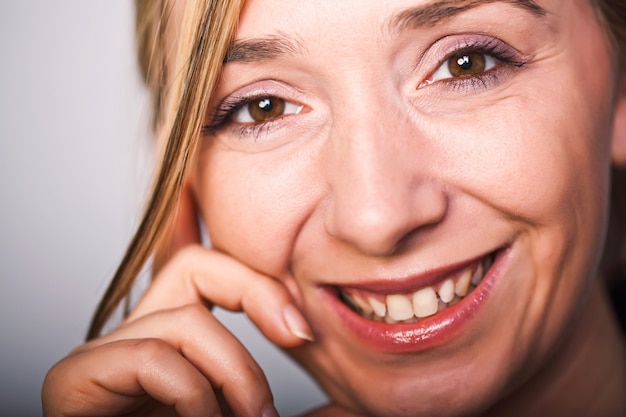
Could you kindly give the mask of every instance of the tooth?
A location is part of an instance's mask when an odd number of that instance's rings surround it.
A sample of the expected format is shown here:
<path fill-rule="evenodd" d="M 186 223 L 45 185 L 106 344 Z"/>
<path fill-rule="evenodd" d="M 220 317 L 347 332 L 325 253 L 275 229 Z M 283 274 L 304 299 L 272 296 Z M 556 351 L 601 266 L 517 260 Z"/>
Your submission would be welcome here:
<path fill-rule="evenodd" d="M 438 292 L 441 299 L 444 303 L 449 303 L 454 298 L 455 294 L 455 285 L 452 279 L 447 279 L 441 286 Z"/>
<path fill-rule="evenodd" d="M 350 298 L 356 306 L 360 308 L 365 315 L 372 315 L 374 312 L 374 310 L 370 303 L 367 302 L 357 295 L 351 295 Z M 383 315 L 384 317 L 384 312 Z"/>
<path fill-rule="evenodd" d="M 397 321 L 401 321 L 406 320 L 413 317 L 414 314 L 413 309 L 411 302 L 407 296 L 400 294 L 394 294 L 390 295 L 387 295 L 386 300 L 388 315 L 393 319 Z"/>
<path fill-rule="evenodd" d="M 426 287 L 414 293 L 413 298 L 413 311 L 416 317 L 422 318 L 430 316 L 436 313 L 438 309 L 438 302 L 436 293 L 432 287 Z"/>
<path fill-rule="evenodd" d="M 372 308 L 376 316 L 383 318 L 386 314 L 386 304 L 372 297 L 371 296 L 368 300 L 368 301 Z"/>
<path fill-rule="evenodd" d="M 464 272 L 458 280 L 455 286 L 455 294 L 460 297 L 464 297 L 468 292 L 471 279 L 472 275 L 472 271 L 469 269 Z"/>
<path fill-rule="evenodd" d="M 477 266 L 477 267 L 472 277 L 471 282 L 472 284 L 477 286 L 481 281 L 483 277 L 483 267 L 482 263 Z"/>

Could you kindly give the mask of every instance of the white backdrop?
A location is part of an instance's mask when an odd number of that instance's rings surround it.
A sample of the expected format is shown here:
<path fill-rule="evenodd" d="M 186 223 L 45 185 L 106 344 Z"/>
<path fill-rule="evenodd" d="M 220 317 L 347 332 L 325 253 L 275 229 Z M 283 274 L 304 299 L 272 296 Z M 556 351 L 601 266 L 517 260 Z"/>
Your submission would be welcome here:
<path fill-rule="evenodd" d="M 132 0 L 0 0 L 0 416 L 41 416 L 40 387 L 46 371 L 84 337 L 91 314 L 118 262 L 136 223 L 147 179 L 148 120 L 149 106 L 146 93 L 139 80 L 134 59 Z M 266 372 L 282 416 L 293 415 L 323 401 L 323 395 L 311 381 L 239 315 L 224 314 L 224 319 L 245 342 Z"/>

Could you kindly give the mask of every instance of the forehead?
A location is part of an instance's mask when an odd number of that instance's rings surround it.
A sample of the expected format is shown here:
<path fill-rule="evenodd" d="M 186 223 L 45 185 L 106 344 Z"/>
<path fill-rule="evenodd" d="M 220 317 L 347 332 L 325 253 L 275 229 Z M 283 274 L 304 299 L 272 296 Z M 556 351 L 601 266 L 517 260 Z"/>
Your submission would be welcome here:
<path fill-rule="evenodd" d="M 368 20 L 377 21 L 376 25 L 368 29 L 386 33 L 408 25 L 428 27 L 472 9 L 489 4 L 499 4 L 508 5 L 538 16 L 546 14 L 546 10 L 534 0 L 405 0 L 383 1 L 361 0 L 316 0 L 301 2 L 295 2 L 280 0 L 248 0 L 245 4 L 237 36 L 243 38 L 259 33 L 270 31 L 296 29 L 307 23 L 317 22 L 326 26 L 338 25 L 351 26 L 349 22 Z"/>
<path fill-rule="evenodd" d="M 247 0 L 242 11 L 235 39 L 229 50 L 226 62 L 256 62 L 283 56 L 319 54 L 328 55 L 345 48 L 367 52 L 384 45 L 401 34 L 417 30 L 434 32 L 445 26 L 454 31 L 461 30 L 463 22 L 474 22 L 468 29 L 474 30 L 482 25 L 503 24 L 526 29 L 534 24 L 531 20 L 544 20 L 547 26 L 553 25 L 547 17 L 550 13 L 535 0 L 397 0 L 391 1 L 369 0 L 314 0 L 302 2 L 293 2 L 282 0 Z M 451 22 L 460 23 L 457 29 L 447 24 Z"/>

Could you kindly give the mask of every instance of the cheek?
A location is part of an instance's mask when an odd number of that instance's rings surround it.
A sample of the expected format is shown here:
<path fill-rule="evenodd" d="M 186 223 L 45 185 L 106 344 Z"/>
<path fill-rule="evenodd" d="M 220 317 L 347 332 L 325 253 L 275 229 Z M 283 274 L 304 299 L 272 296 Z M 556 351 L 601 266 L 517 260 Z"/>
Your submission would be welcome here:
<path fill-rule="evenodd" d="M 262 273 L 276 277 L 286 275 L 289 265 L 293 243 L 306 217 L 318 198 L 321 181 L 315 177 L 312 158 L 307 155 L 287 153 L 282 157 L 219 151 L 207 149 L 201 159 L 194 178 L 194 189 L 200 205 L 202 214 L 210 236 L 212 246 L 229 254 Z"/>
<path fill-rule="evenodd" d="M 477 197 L 513 219 L 518 219 L 538 226 L 565 220 L 576 214 L 589 214 L 588 210 L 597 211 L 596 203 L 604 198 L 606 190 L 607 157 L 595 149 L 594 142 L 597 134 L 591 126 L 583 123 L 575 126 L 565 120 L 574 120 L 574 115 L 551 115 L 551 120 L 528 117 L 528 111 L 524 114 L 517 114 L 521 120 L 515 120 L 516 114 L 512 112 L 491 124 L 487 135 L 476 138 L 463 156 L 469 163 L 455 165 L 452 170 L 455 182 L 468 193 Z M 553 120 L 554 116 L 562 118 L 563 122 Z M 459 146 L 455 152 L 461 149 L 465 146 Z M 462 157 L 457 154 L 454 160 Z"/>
<path fill-rule="evenodd" d="M 447 135 L 448 140 L 440 162 L 450 181 L 467 193 L 495 208 L 509 217 L 535 226 L 566 225 L 572 232 L 598 233 L 598 220 L 602 223 L 607 204 L 610 158 L 611 82 L 605 77 L 589 77 L 587 71 L 563 71 L 562 61 L 576 61 L 576 57 L 560 57 L 553 65 L 525 78 L 531 86 L 523 88 L 521 94 L 505 99 L 494 108 L 472 114 L 472 118 L 455 126 L 456 135 Z M 610 60 L 602 58 L 595 61 L 600 68 L 599 74 L 610 74 Z M 532 88 L 531 77 L 545 77 L 549 78 Z"/>

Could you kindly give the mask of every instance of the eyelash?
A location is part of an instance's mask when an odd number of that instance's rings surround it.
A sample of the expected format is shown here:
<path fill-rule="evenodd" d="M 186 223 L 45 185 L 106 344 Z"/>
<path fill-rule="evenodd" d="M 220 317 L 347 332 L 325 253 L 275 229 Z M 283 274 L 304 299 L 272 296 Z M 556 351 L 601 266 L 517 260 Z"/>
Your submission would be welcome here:
<path fill-rule="evenodd" d="M 229 120 L 233 115 L 237 111 L 248 103 L 255 99 L 254 97 L 230 97 L 221 102 L 216 108 L 214 114 L 210 117 L 211 123 L 202 127 L 203 133 L 213 134 L 220 130 Z"/>
<path fill-rule="evenodd" d="M 465 54 L 476 53 L 494 58 L 497 62 L 495 66 L 479 74 L 459 77 L 451 77 L 420 85 L 418 89 L 436 84 L 446 84 L 450 89 L 460 91 L 476 90 L 481 88 L 485 89 L 497 84 L 500 74 L 501 67 L 520 68 L 526 65 L 526 61 L 520 58 L 520 54 L 512 48 L 496 38 L 491 38 L 486 41 L 476 41 L 468 43 L 460 43 L 444 59 L 440 61 L 435 71 L 428 76 L 431 77 L 444 65 L 448 63 L 450 59 Z M 270 94 L 257 94 L 252 96 L 229 97 L 218 104 L 209 124 L 202 127 L 202 134 L 214 134 L 218 132 L 230 122 L 234 114 L 245 106 L 256 100 L 267 97 L 276 97 Z M 268 134 L 272 125 L 283 117 L 278 117 L 265 121 L 233 126 L 233 133 L 238 133 L 240 138 L 253 137 L 256 141 L 263 133 Z"/>

